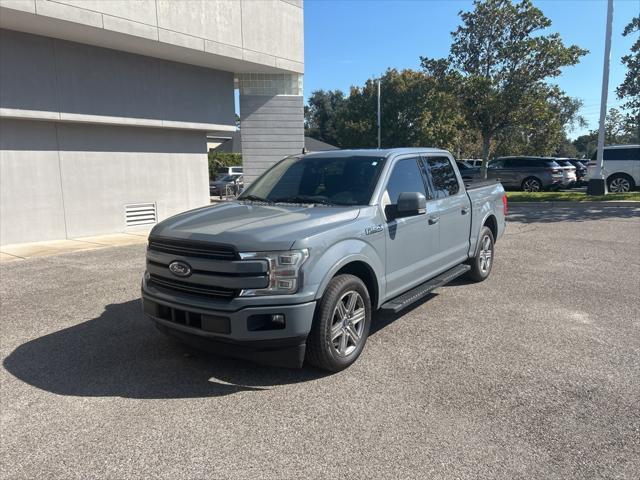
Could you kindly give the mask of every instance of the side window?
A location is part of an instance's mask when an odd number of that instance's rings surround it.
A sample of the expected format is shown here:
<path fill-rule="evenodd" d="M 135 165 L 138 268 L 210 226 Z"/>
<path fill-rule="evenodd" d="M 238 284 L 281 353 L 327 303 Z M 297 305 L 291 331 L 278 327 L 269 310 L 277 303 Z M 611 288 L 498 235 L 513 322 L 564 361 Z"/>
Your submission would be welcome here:
<path fill-rule="evenodd" d="M 614 149 L 604 149 L 603 156 L 605 161 L 610 160 L 610 161 L 621 160 L 640 160 L 640 148 L 616 148 Z"/>
<path fill-rule="evenodd" d="M 515 168 L 524 167 L 526 166 L 525 162 L 527 161 L 521 158 L 512 158 L 510 159 L 505 160 L 505 168 Z"/>
<path fill-rule="evenodd" d="M 422 174 L 418 165 L 418 160 L 414 158 L 399 160 L 394 166 L 392 172 L 387 184 L 386 193 L 391 204 L 396 204 L 400 193 L 407 192 L 418 192 L 428 197 L 425 186 Z"/>
<path fill-rule="evenodd" d="M 490 169 L 499 169 L 504 168 L 504 160 L 494 160 L 489 163 L 487 168 Z"/>
<path fill-rule="evenodd" d="M 453 168 L 450 161 L 447 157 L 427 157 L 427 162 L 428 166 L 436 193 L 436 198 L 444 198 L 451 195 L 455 195 L 459 190 L 459 185 Z"/>

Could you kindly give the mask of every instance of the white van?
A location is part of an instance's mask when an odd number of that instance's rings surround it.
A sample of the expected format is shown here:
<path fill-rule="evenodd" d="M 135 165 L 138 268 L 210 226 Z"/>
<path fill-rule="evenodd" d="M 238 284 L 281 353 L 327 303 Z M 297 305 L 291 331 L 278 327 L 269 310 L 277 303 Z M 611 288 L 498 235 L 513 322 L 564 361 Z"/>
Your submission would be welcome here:
<path fill-rule="evenodd" d="M 640 186 L 640 145 L 618 145 L 614 146 L 606 146 L 603 153 L 604 167 L 603 174 L 610 192 L 615 193 L 627 192 L 633 190 L 636 186 Z M 596 154 L 594 154 L 588 165 L 587 179 L 593 178 L 596 170 Z"/>

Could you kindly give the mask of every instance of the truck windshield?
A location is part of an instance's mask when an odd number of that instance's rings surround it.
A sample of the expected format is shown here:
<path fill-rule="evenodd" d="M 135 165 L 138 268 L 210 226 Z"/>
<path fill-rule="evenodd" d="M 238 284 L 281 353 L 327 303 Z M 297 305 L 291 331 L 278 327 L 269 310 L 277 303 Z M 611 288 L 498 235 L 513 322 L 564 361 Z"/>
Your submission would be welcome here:
<path fill-rule="evenodd" d="M 278 203 L 303 203 L 333 205 L 368 205 L 385 161 L 383 157 L 358 156 L 340 157 L 302 156 L 287 158 L 278 163 L 253 182 L 238 199 L 257 200 Z"/>

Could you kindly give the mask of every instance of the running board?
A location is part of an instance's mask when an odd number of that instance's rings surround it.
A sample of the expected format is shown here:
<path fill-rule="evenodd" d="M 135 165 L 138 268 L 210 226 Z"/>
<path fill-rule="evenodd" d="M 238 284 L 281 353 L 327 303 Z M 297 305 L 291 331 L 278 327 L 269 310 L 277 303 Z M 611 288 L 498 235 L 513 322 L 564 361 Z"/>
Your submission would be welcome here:
<path fill-rule="evenodd" d="M 472 269 L 468 264 L 461 264 L 449 270 L 448 270 L 428 281 L 419 285 L 395 298 L 383 304 L 380 308 L 383 310 L 388 310 L 397 313 L 410 305 L 426 296 L 435 289 L 448 283 Z"/>

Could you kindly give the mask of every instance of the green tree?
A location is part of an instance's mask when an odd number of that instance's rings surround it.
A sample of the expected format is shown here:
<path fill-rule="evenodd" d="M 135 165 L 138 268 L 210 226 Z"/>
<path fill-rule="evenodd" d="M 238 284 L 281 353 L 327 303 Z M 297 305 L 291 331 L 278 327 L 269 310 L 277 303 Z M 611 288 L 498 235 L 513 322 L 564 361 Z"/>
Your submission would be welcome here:
<path fill-rule="evenodd" d="M 528 125 L 539 110 L 539 97 L 538 92 L 548 79 L 559 75 L 562 67 L 575 65 L 587 51 L 576 46 L 565 46 L 558 33 L 544 34 L 535 34 L 550 28 L 551 21 L 528 0 L 513 4 L 510 0 L 475 0 L 473 12 L 459 12 L 463 23 L 452 33 L 453 41 L 447 61 L 422 58 L 423 66 L 439 65 L 441 69 L 455 71 L 461 78 L 458 94 L 468 126 L 479 131 L 482 141 L 483 175 L 486 175 L 486 168 L 493 140 L 506 130 Z"/>
<path fill-rule="evenodd" d="M 625 115 L 615 108 L 610 108 L 605 117 L 605 145 L 639 143 L 638 132 L 638 124 L 633 115 Z M 589 158 L 595 153 L 597 147 L 598 129 L 591 131 L 587 134 L 578 137 L 573 143 L 579 154 Z"/>
<path fill-rule="evenodd" d="M 400 71 L 390 68 L 380 79 L 382 87 L 381 104 L 382 117 L 381 134 L 382 147 L 405 147 L 425 145 L 437 146 L 454 150 L 458 143 L 463 121 L 455 95 L 440 86 L 437 79 L 422 72 L 407 69 Z M 353 86 L 343 107 L 337 113 L 336 123 L 339 145 L 344 148 L 376 147 L 377 143 L 377 79 L 369 79 L 362 88 Z"/>
<path fill-rule="evenodd" d="M 495 155 L 553 155 L 557 153 L 561 146 L 569 143 L 566 139 L 566 129 L 576 125 L 585 126 L 584 120 L 578 113 L 583 103 L 566 95 L 558 87 L 542 84 L 536 89 L 531 91 L 529 99 L 531 107 L 529 116 L 523 119 L 519 124 L 513 125 L 502 130 L 496 135 L 495 148 Z"/>
<path fill-rule="evenodd" d="M 312 92 L 308 100 L 308 107 L 305 108 L 305 125 L 306 135 L 328 143 L 332 145 L 338 145 L 338 137 L 335 123 L 337 116 L 337 111 L 344 106 L 345 100 L 343 92 L 339 90 L 330 91 L 319 90 Z"/>
<path fill-rule="evenodd" d="M 625 28 L 623 32 L 623 36 L 635 35 L 636 40 L 631 47 L 630 53 L 622 57 L 622 63 L 628 68 L 623 82 L 617 89 L 617 95 L 619 99 L 625 100 L 624 107 L 631 112 L 626 120 L 627 126 L 633 130 L 631 133 L 636 142 L 640 141 L 640 16 L 634 18 Z"/>
<path fill-rule="evenodd" d="M 624 107 L 632 111 L 633 115 L 640 116 L 640 16 L 634 18 L 625 28 L 622 36 L 626 36 L 635 34 L 636 40 L 632 46 L 630 53 L 622 57 L 622 63 L 628 68 L 623 83 L 617 89 L 617 95 L 619 99 L 626 100 Z"/>

